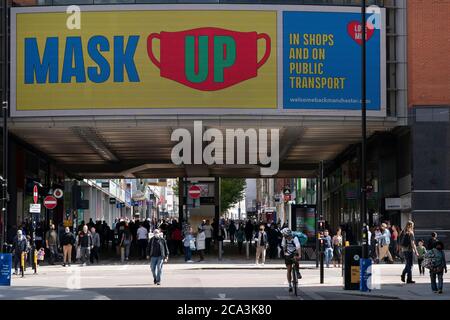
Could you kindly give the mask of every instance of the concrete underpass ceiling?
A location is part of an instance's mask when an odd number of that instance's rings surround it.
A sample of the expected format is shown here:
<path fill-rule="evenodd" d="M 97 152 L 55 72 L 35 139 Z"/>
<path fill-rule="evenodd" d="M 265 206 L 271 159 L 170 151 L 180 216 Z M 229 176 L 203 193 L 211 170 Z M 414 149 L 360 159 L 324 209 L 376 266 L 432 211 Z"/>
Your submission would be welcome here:
<path fill-rule="evenodd" d="M 179 177 L 183 176 L 260 177 L 260 167 L 256 165 L 174 165 L 171 160 L 172 147 L 178 142 L 171 142 L 171 134 L 175 128 L 185 128 L 193 132 L 193 120 L 149 119 L 134 120 L 126 119 L 104 119 L 100 120 L 64 118 L 13 118 L 10 123 L 10 131 L 15 137 L 45 154 L 71 174 L 85 178 L 115 178 L 119 177 L 154 178 Z M 280 129 L 280 169 L 276 177 L 314 177 L 320 160 L 332 160 L 349 146 L 360 141 L 361 130 L 359 118 L 351 119 L 319 118 L 314 119 L 271 119 L 254 121 L 237 119 L 203 121 L 204 130 L 211 127 L 219 129 L 224 133 L 226 128 L 276 128 Z M 388 131 L 396 125 L 396 121 L 383 118 L 369 120 L 368 127 L 369 136 L 377 131 Z"/>

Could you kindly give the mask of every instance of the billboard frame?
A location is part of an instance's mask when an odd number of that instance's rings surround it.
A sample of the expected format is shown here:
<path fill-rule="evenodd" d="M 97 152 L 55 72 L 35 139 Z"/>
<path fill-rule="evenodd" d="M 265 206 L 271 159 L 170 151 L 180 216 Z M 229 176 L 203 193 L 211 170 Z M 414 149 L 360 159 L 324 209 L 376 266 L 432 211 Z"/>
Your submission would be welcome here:
<path fill-rule="evenodd" d="M 66 6 L 12 7 L 10 15 L 11 19 L 10 68 L 10 117 L 17 117 L 102 116 L 159 116 L 163 115 L 182 116 L 208 115 L 215 116 L 227 115 L 236 116 L 329 116 L 361 116 L 361 110 L 317 109 L 283 109 L 283 102 L 283 24 L 283 11 L 312 12 L 351 13 L 360 13 L 360 7 L 344 6 L 292 5 L 252 5 L 246 4 L 242 5 L 184 4 L 138 4 L 129 4 L 127 5 L 79 5 L 81 12 L 124 11 L 251 11 L 268 11 L 277 12 L 277 59 L 276 63 L 277 73 L 277 107 L 272 109 L 264 108 L 175 108 L 139 108 L 117 107 L 109 109 L 104 108 L 98 109 L 64 109 L 53 110 L 49 109 L 39 110 L 17 110 L 16 100 L 16 70 L 17 64 L 16 60 L 17 50 L 16 41 L 17 15 L 29 13 L 66 13 Z M 367 117 L 387 117 L 386 56 L 386 8 L 380 8 L 381 19 L 380 42 L 380 110 L 367 110 Z"/>

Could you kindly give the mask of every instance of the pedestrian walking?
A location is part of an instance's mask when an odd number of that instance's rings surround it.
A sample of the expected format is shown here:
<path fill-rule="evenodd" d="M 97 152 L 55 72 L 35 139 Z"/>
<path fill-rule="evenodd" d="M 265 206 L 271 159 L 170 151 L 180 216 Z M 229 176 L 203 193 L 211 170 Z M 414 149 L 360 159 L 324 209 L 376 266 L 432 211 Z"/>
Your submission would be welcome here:
<path fill-rule="evenodd" d="M 425 269 L 423 265 L 422 264 L 424 260 L 424 257 L 427 251 L 425 247 L 424 246 L 424 241 L 419 239 L 417 248 L 418 256 L 418 263 L 420 276 L 425 274 Z"/>
<path fill-rule="evenodd" d="M 71 231 L 70 233 L 70 228 L 66 226 L 64 236 L 63 234 L 61 243 L 63 247 L 63 265 L 61 266 L 65 267 L 66 265 L 70 266 L 71 265 L 72 255 L 72 249 L 75 244 L 76 240 L 75 237 Z"/>
<path fill-rule="evenodd" d="M 100 236 L 98 232 L 97 233 L 95 227 L 92 227 L 91 230 L 92 244 L 92 248 L 90 254 L 90 261 L 92 265 L 94 262 L 94 258 L 98 265 L 99 259 L 99 250 L 101 246 Z"/>
<path fill-rule="evenodd" d="M 206 239 L 205 240 L 205 253 L 208 254 L 210 253 L 211 247 L 211 243 L 213 235 L 213 228 L 210 223 L 210 220 L 206 220 L 204 225 L 203 228 L 205 235 Z"/>
<path fill-rule="evenodd" d="M 390 251 L 391 255 L 394 260 L 398 258 L 399 258 L 398 249 L 398 241 L 399 233 L 398 228 L 396 225 L 392 225 L 391 230 L 391 234 Z"/>
<path fill-rule="evenodd" d="M 374 232 L 374 236 L 373 238 L 374 242 L 373 244 L 375 251 L 374 250 L 375 263 L 379 263 L 379 258 L 380 254 L 379 249 L 380 249 L 379 245 L 379 241 L 378 241 L 382 234 L 379 226 L 376 226 Z"/>
<path fill-rule="evenodd" d="M 177 224 L 173 231 L 172 236 L 173 241 L 174 245 L 173 250 L 174 248 L 173 256 L 178 255 L 178 251 L 181 256 L 183 253 L 183 251 L 182 246 L 183 248 L 182 240 L 183 238 L 182 233 L 181 226 L 178 222 Z"/>
<path fill-rule="evenodd" d="M 198 233 L 196 239 L 196 250 L 198 251 L 200 258 L 201 259 L 197 262 L 203 262 L 204 260 L 204 251 L 205 249 L 206 237 L 203 229 L 200 225 L 198 228 Z"/>
<path fill-rule="evenodd" d="M 148 232 L 147 228 L 144 227 L 143 223 L 140 223 L 140 226 L 137 231 L 137 238 L 139 250 L 139 258 L 140 260 L 145 259 L 147 250 L 148 240 Z"/>
<path fill-rule="evenodd" d="M 429 240 L 427 244 L 427 248 L 428 250 L 432 250 L 435 246 L 438 241 L 439 241 L 437 237 L 438 236 L 436 232 L 432 232 L 431 234 L 431 238 Z"/>
<path fill-rule="evenodd" d="M 14 256 L 14 270 L 15 270 L 14 274 L 17 275 L 19 274 L 18 270 L 19 270 L 18 266 L 19 264 L 21 271 L 24 266 L 22 264 L 22 255 L 26 254 L 27 246 L 27 242 L 26 238 L 23 234 L 22 230 L 18 229 L 17 232 L 16 236 L 14 238 L 13 243 L 12 252 Z"/>
<path fill-rule="evenodd" d="M 231 220 L 229 226 L 228 225 L 228 230 L 230 242 L 233 246 L 235 240 L 236 226 L 233 220 Z"/>
<path fill-rule="evenodd" d="M 55 225 L 51 223 L 50 228 L 50 230 L 46 232 L 45 239 L 46 246 L 48 250 L 50 258 L 50 262 L 49 260 L 50 265 L 54 265 L 55 262 L 57 258 L 59 245 L 59 238 L 57 233 L 55 229 Z"/>
<path fill-rule="evenodd" d="M 80 231 L 77 237 L 77 246 L 80 250 L 80 256 L 81 262 L 83 266 L 86 266 L 86 261 L 91 259 L 90 258 L 90 251 L 92 248 L 93 243 L 91 234 L 88 229 L 88 225 L 84 225 L 82 231 Z"/>
<path fill-rule="evenodd" d="M 333 255 L 332 240 L 329 234 L 329 232 L 328 230 L 324 230 L 323 240 L 324 242 L 324 249 L 325 263 L 327 268 L 331 267 L 329 265 L 332 259 L 333 259 Z"/>
<path fill-rule="evenodd" d="M 147 255 L 150 260 L 150 266 L 154 281 L 154 284 L 159 285 L 161 284 L 162 271 L 163 267 L 163 263 L 168 263 L 169 251 L 167 243 L 159 229 L 154 229 L 154 236 L 150 240 L 147 249 L 148 255 Z"/>
<path fill-rule="evenodd" d="M 192 249 L 195 247 L 194 238 L 192 234 L 192 227 L 189 227 L 185 234 L 183 241 L 185 256 L 185 262 L 191 263 L 192 262 Z M 194 247 L 193 245 L 194 242 Z"/>
<path fill-rule="evenodd" d="M 245 239 L 244 225 L 242 224 L 240 224 L 238 229 L 236 232 L 236 238 L 238 246 L 238 250 L 239 254 L 242 254 L 243 243 Z"/>
<path fill-rule="evenodd" d="M 393 259 L 389 249 L 391 237 L 387 224 L 383 223 L 382 224 L 380 228 L 380 233 L 377 234 L 376 239 L 378 243 L 378 257 L 377 262 L 379 262 L 383 260 L 383 259 L 387 257 L 389 263 L 393 263 Z"/>
<path fill-rule="evenodd" d="M 336 266 L 336 262 L 338 267 L 340 267 L 342 258 L 342 251 L 343 243 L 342 232 L 341 228 L 338 228 L 337 231 L 336 235 L 334 236 L 332 240 L 333 254 L 333 264 L 335 268 Z"/>
<path fill-rule="evenodd" d="M 266 250 L 268 246 L 268 237 L 266 231 L 265 233 L 265 228 L 263 224 L 261 224 L 260 227 L 259 232 L 257 233 L 255 238 L 256 242 L 256 261 L 255 263 L 258 267 L 260 258 L 263 266 L 265 264 Z"/>
<path fill-rule="evenodd" d="M 277 252 L 278 246 L 278 235 L 275 229 L 275 225 L 272 223 L 269 228 L 267 234 L 268 232 L 268 241 L 269 257 L 270 259 L 274 259 L 277 257 L 278 251 Z"/>
<path fill-rule="evenodd" d="M 122 262 L 127 261 L 129 260 L 129 256 L 131 244 L 133 237 L 131 231 L 129 227 L 129 223 L 127 222 L 126 221 L 120 244 L 121 250 L 121 260 Z"/>
<path fill-rule="evenodd" d="M 405 266 L 402 272 L 401 279 L 402 282 L 405 282 L 405 276 L 407 276 L 406 283 L 413 284 L 416 282 L 412 280 L 413 254 L 418 256 L 417 249 L 415 244 L 414 229 L 414 224 L 412 221 L 408 221 L 400 237 L 400 243 L 401 249 L 403 253 L 405 261 Z"/>
<path fill-rule="evenodd" d="M 442 242 L 438 240 L 434 243 L 434 248 L 430 250 L 433 257 L 432 265 L 430 267 L 430 272 L 431 288 L 434 293 L 443 294 L 443 272 L 447 273 L 447 268 L 445 255 L 444 250 L 444 246 Z M 437 279 L 437 284 L 436 282 Z"/>

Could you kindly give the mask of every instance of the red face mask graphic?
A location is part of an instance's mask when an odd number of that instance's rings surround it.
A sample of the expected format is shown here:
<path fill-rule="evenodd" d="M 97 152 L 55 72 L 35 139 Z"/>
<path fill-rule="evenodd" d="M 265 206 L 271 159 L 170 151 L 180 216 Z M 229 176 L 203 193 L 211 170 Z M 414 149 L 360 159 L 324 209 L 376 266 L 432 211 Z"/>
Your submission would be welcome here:
<path fill-rule="evenodd" d="M 271 43 L 269 36 L 263 33 L 259 35 L 255 32 L 238 32 L 217 28 L 208 27 L 176 32 L 162 32 L 158 34 L 154 33 L 150 34 L 147 40 L 147 49 L 150 60 L 159 68 L 161 77 L 170 79 L 197 90 L 212 91 L 223 89 L 257 76 L 258 69 L 266 62 L 270 55 Z M 257 44 L 259 39 L 264 39 L 266 44 L 265 54 L 258 63 Z M 157 60 L 153 52 L 152 45 L 155 38 L 160 40 L 160 61 Z"/>

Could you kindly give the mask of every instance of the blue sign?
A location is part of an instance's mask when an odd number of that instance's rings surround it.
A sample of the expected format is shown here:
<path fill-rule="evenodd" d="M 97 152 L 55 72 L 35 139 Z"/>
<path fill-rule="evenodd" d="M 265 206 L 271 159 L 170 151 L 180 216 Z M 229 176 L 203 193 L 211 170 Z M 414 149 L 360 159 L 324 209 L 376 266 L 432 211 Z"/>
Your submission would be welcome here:
<path fill-rule="evenodd" d="M 10 254 L 0 254 L 0 286 L 10 286 L 11 284 L 11 280 L 12 260 L 12 255 Z"/>
<path fill-rule="evenodd" d="M 372 271 L 371 273 L 372 267 L 372 260 L 370 259 L 365 259 L 361 258 L 360 261 L 360 291 L 364 292 L 371 291 L 372 285 L 371 286 L 371 281 Z"/>
<path fill-rule="evenodd" d="M 361 110 L 361 55 L 362 31 L 359 13 L 321 12 L 301 12 L 283 11 L 283 105 L 285 109 Z M 367 37 L 367 110 L 380 111 L 382 106 L 381 73 L 381 29 L 368 22 Z"/>

